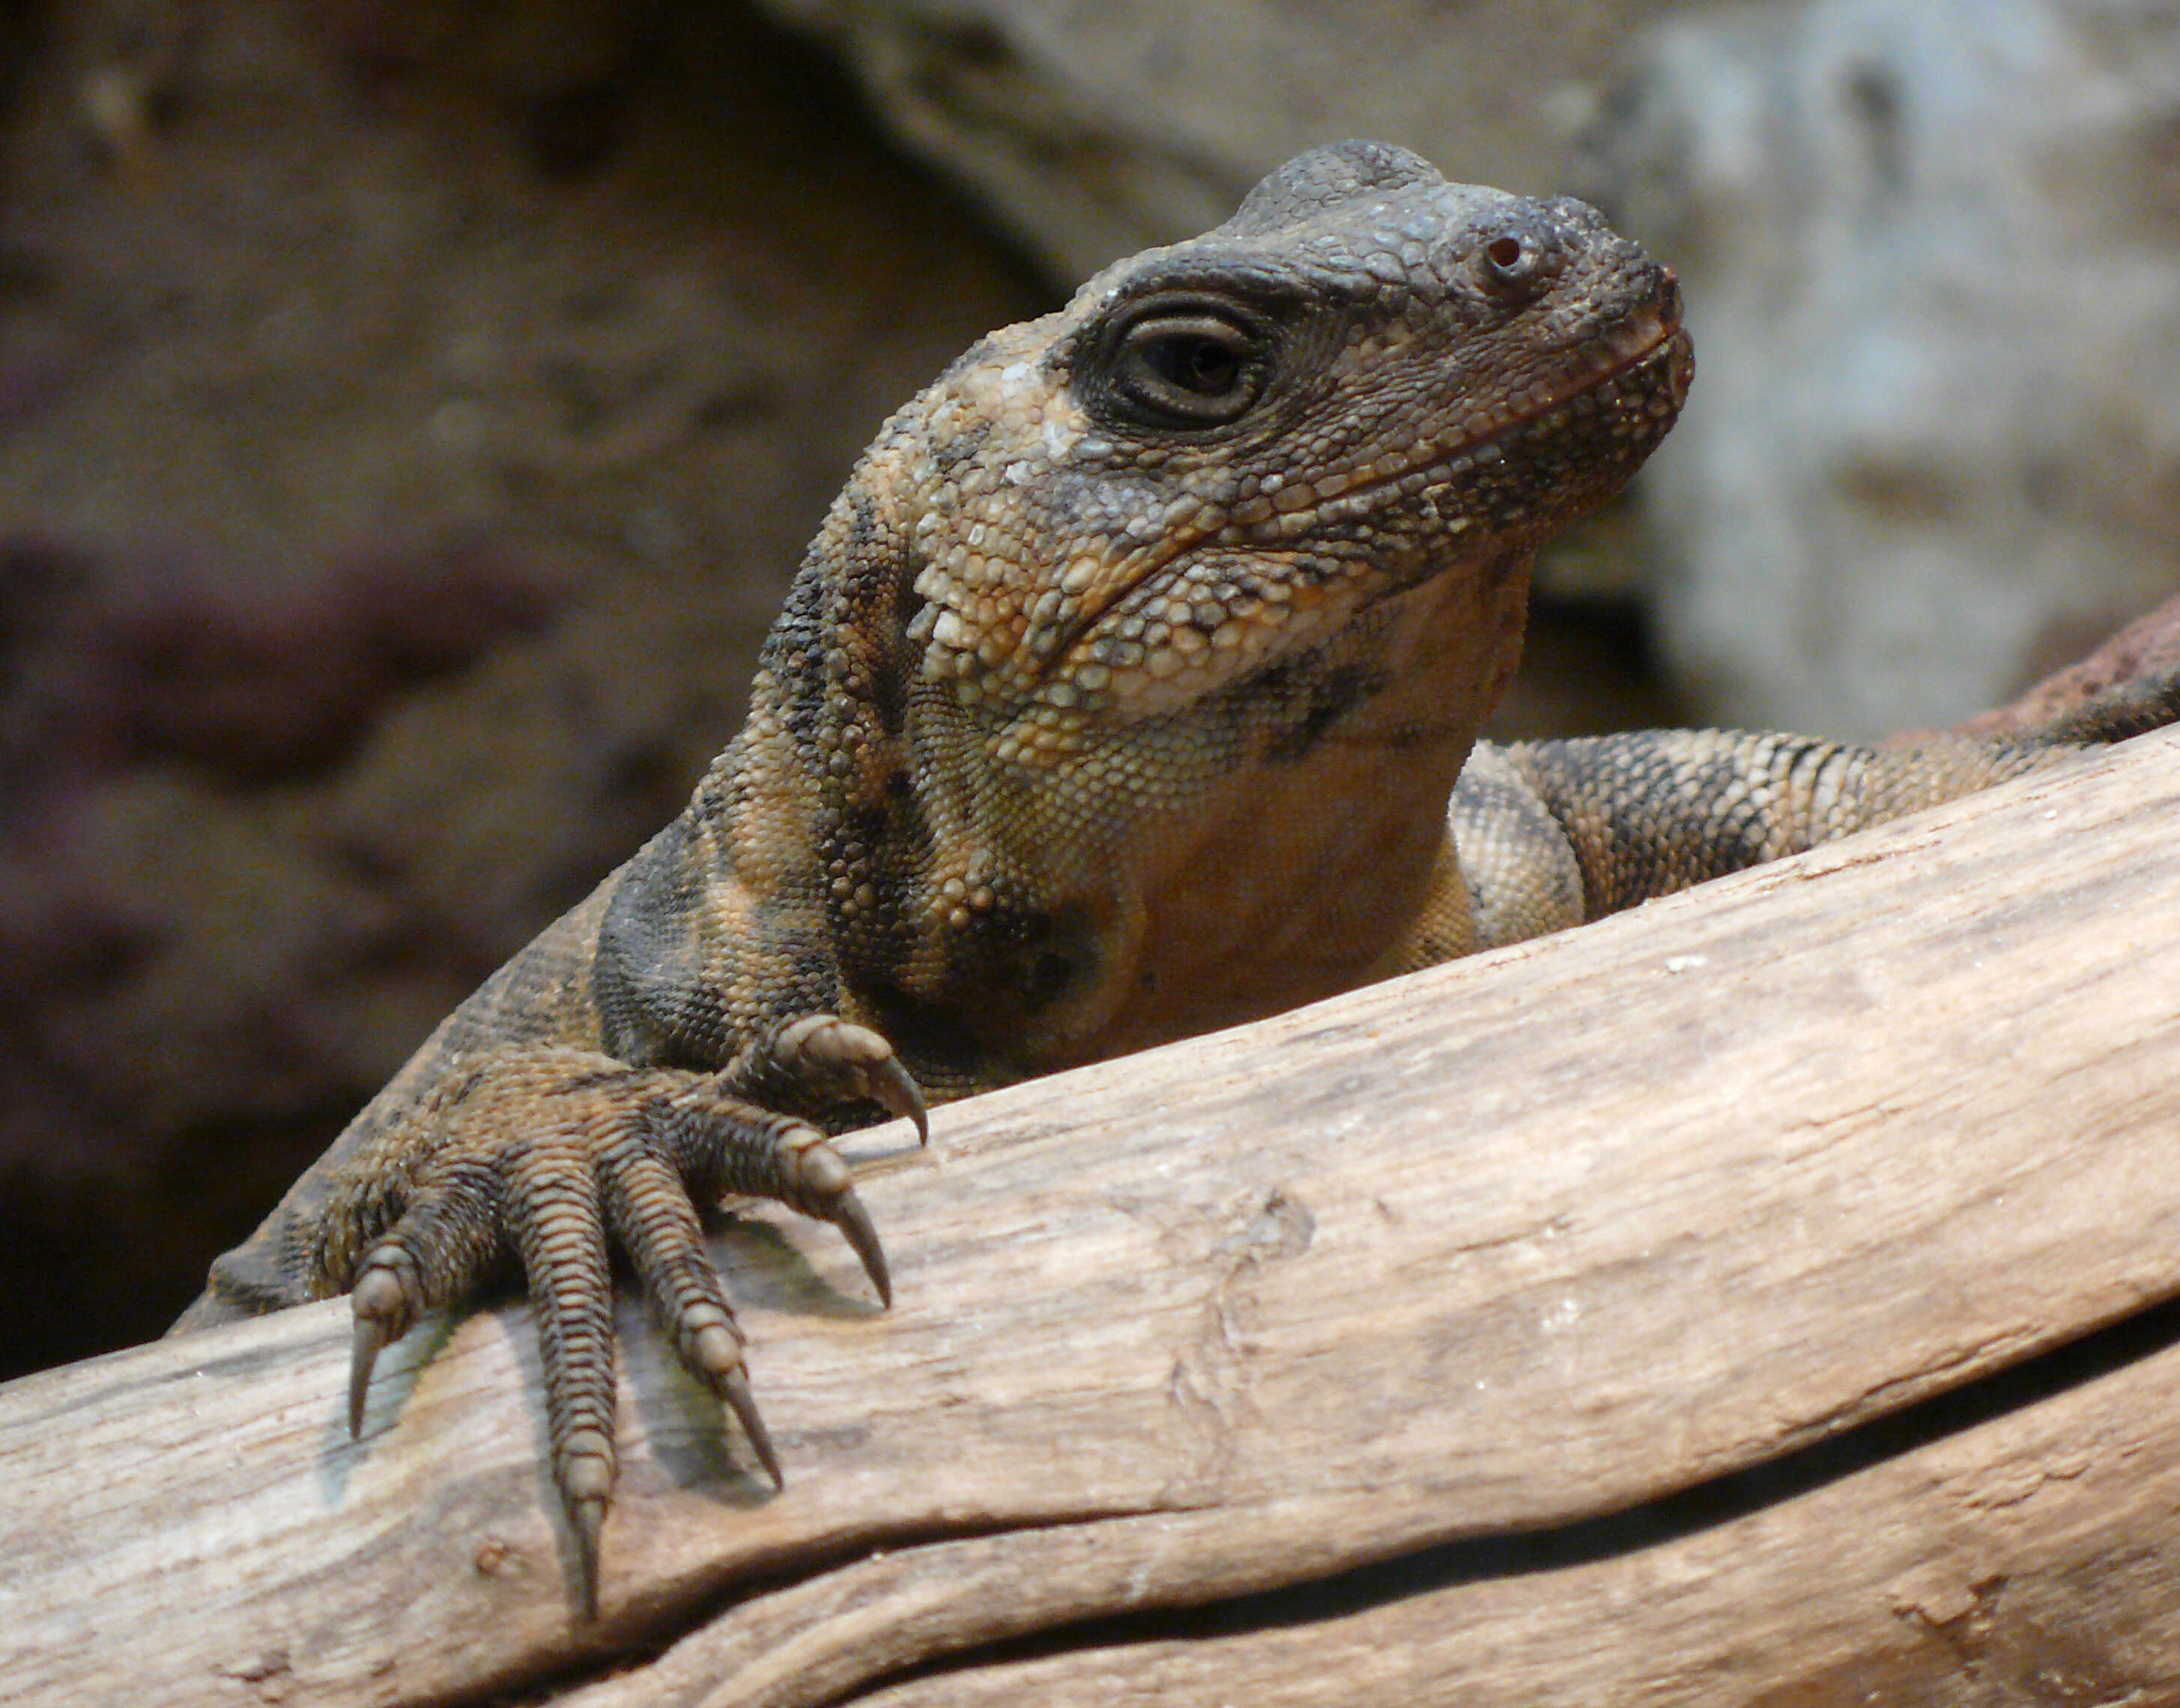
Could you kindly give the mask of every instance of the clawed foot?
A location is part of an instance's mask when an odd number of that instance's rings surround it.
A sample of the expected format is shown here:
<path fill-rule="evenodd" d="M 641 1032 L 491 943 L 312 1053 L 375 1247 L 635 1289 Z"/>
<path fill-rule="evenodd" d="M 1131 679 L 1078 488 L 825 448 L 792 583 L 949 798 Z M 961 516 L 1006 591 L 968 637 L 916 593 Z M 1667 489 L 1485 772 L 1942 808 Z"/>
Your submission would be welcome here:
<path fill-rule="evenodd" d="M 803 1017 L 779 1029 L 771 1044 L 772 1071 L 832 1102 L 861 1100 L 874 1103 L 895 1116 L 912 1121 L 921 1143 L 928 1143 L 928 1110 L 921 1090 L 884 1039 L 868 1028 L 826 1014 Z"/>
<path fill-rule="evenodd" d="M 884 1303 L 891 1303 L 890 1275 L 878 1235 L 840 1153 L 814 1126 L 761 1107 L 723 1086 L 724 1077 L 668 1069 L 635 1069 L 589 1051 L 511 1050 L 483 1064 L 466 1092 L 437 1114 L 442 1128 L 399 1215 L 360 1263 L 351 1290 L 355 1324 L 349 1398 L 350 1431 L 360 1432 L 370 1377 L 378 1355 L 427 1311 L 460 1301 L 510 1247 L 520 1256 L 542 1340 L 555 1479 L 577 1543 L 586 1617 L 596 1616 L 599 1542 L 617 1469 L 609 1239 L 632 1263 L 684 1365 L 733 1413 L 774 1485 L 784 1484 L 777 1454 L 751 1395 L 740 1331 L 704 1243 L 695 1202 L 732 1193 L 773 1198 L 840 1229 Z M 863 1100 L 911 1120 L 928 1141 L 925 1100 L 885 1041 L 867 1028 L 819 1014 L 794 1020 L 774 1034 L 763 1078 L 795 1086 L 802 1105 Z"/>

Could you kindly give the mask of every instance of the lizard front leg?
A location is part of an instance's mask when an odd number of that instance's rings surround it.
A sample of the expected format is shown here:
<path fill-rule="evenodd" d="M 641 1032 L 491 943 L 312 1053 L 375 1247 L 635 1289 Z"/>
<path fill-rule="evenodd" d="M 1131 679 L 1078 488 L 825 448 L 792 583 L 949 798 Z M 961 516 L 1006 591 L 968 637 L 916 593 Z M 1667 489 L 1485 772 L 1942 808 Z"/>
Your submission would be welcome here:
<path fill-rule="evenodd" d="M 2123 684 L 2036 729 L 1998 739 L 1941 736 L 1896 747 L 1863 747 L 1783 734 L 1688 730 L 1635 732 L 1574 740 L 1478 747 L 1459 780 L 1449 811 L 1449 833 L 1459 857 L 1442 863 L 1465 889 L 1475 948 L 1496 946 L 1583 922 L 2068 761 L 2092 747 L 2168 724 L 2180 714 L 2180 676 L 2150 675 Z M 1412 964 L 1445 958 L 1422 945 Z"/>
<path fill-rule="evenodd" d="M 525 1273 L 542 1341 L 554 1478 L 576 1543 L 586 1612 L 596 1612 L 599 1538 L 616 1471 L 610 1253 L 625 1256 L 688 1369 L 734 1413 L 775 1483 L 781 1468 L 753 1398 L 733 1309 L 703 1247 L 697 1205 L 730 1194 L 769 1198 L 840 1229 L 886 1303 L 891 1283 L 879 1238 L 827 1132 L 882 1114 L 906 1116 L 926 1132 L 924 1097 L 882 1036 L 829 1011 L 841 995 L 825 939 L 805 906 L 753 898 L 719 848 L 717 810 L 701 796 L 686 813 L 464 1002 L 286 1196 L 250 1239 L 215 1263 L 208 1290 L 175 1326 L 184 1331 L 350 1291 L 355 1325 L 348 1410 L 357 1431 L 377 1355 L 430 1310 L 458 1303 L 511 1262 Z"/>

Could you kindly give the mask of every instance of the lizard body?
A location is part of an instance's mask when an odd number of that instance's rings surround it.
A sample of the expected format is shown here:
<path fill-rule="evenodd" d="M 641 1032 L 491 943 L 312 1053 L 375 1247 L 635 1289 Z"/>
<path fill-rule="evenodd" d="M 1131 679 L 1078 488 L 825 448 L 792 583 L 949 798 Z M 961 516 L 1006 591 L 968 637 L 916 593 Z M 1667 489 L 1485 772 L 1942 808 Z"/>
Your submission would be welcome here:
<path fill-rule="evenodd" d="M 1617 488 L 1671 427 L 1692 371 L 1674 277 L 1583 206 L 1452 185 L 1404 151 L 1357 142 L 1306 154 L 1264 181 L 1225 226 L 1108 268 L 1056 314 L 991 334 L 888 421 L 826 517 L 764 652 L 746 723 L 675 820 L 452 1014 L 241 1247 L 221 1258 L 183 1330 L 352 1290 L 357 1325 L 352 1416 L 378 1352 L 426 1311 L 459 1301 L 512 1253 L 526 1273 L 543 1336 L 554 1468 L 592 1594 L 614 1470 L 609 1245 L 627 1256 L 691 1368 L 731 1408 L 776 1479 L 729 1304 L 703 1249 L 694 1204 L 729 1192 L 770 1196 L 839 1225 L 885 1295 L 884 1255 L 828 1133 L 1055 1069 L 1271 1013 L 1362 983 L 1564 925 L 1992 782 L 2172 714 L 2168 696 L 2135 697 L 2040 736 L 1871 752 L 1786 737 L 1679 732 L 1471 750 L 1518 656 L 1531 558 L 1544 537 Z"/>

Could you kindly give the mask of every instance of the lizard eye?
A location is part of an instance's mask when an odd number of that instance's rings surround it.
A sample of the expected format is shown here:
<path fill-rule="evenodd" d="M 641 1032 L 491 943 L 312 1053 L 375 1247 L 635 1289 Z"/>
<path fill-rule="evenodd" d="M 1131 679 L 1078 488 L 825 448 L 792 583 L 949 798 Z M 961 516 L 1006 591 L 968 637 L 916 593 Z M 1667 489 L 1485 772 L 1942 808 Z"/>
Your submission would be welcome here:
<path fill-rule="evenodd" d="M 1127 327 L 1120 341 L 1111 377 L 1113 393 L 1138 416 L 1158 426 L 1200 427 L 1230 422 L 1248 410 L 1262 392 L 1265 377 L 1265 353 L 1262 338 L 1247 325 L 1214 311 L 1193 309 L 1148 312 Z"/>

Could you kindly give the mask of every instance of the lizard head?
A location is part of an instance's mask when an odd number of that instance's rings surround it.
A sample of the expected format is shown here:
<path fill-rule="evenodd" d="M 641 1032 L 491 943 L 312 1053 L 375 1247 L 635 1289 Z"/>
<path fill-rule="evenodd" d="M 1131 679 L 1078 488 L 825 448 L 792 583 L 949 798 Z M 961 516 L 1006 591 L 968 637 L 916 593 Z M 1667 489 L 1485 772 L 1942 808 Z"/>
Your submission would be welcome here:
<path fill-rule="evenodd" d="M 1675 278 L 1584 205 L 1451 184 L 1418 156 L 1356 142 L 1306 153 L 1260 184 L 1229 221 L 1197 239 L 1123 260 L 1088 281 L 1064 310 L 982 340 L 888 425 L 813 556 L 834 565 L 830 599 L 829 699 L 876 708 L 862 738 L 860 849 L 906 836 L 872 894 L 892 925 L 870 963 L 915 992 L 966 991 L 1010 1039 L 1044 1031 L 1062 1058 L 1115 1014 L 1156 1015 L 1143 980 L 1183 978 L 1263 948 L 1273 915 L 1329 944 L 1343 967 L 1372 953 L 1349 924 L 1312 926 L 1307 899 L 1362 886 L 1335 911 L 1397 917 L 1428 877 L 1455 774 L 1518 657 L 1529 563 L 1541 539 L 1619 488 L 1671 427 L 1692 370 Z M 1302 994 L 1351 981 L 1351 970 L 1300 974 Z M 1153 940 L 1183 950 L 1159 973 L 1145 959 Z"/>
<path fill-rule="evenodd" d="M 1543 538 L 1618 488 L 1671 427 L 1692 368 L 1674 277 L 1579 201 L 1528 200 L 1447 181 L 1418 157 L 1381 145 L 1350 142 L 1304 154 L 1258 185 L 1230 221 L 1197 240 L 1124 260 L 1090 280 L 1061 314 L 995 335 L 956 365 L 928 398 L 928 468 L 916 526 L 916 592 L 926 603 L 909 628 L 922 675 L 998 714 L 1004 756 L 1072 755 L 1097 724 L 1131 724 L 1184 710 L 1334 637 L 1370 607 L 1447 574 L 1510 580 Z"/>

